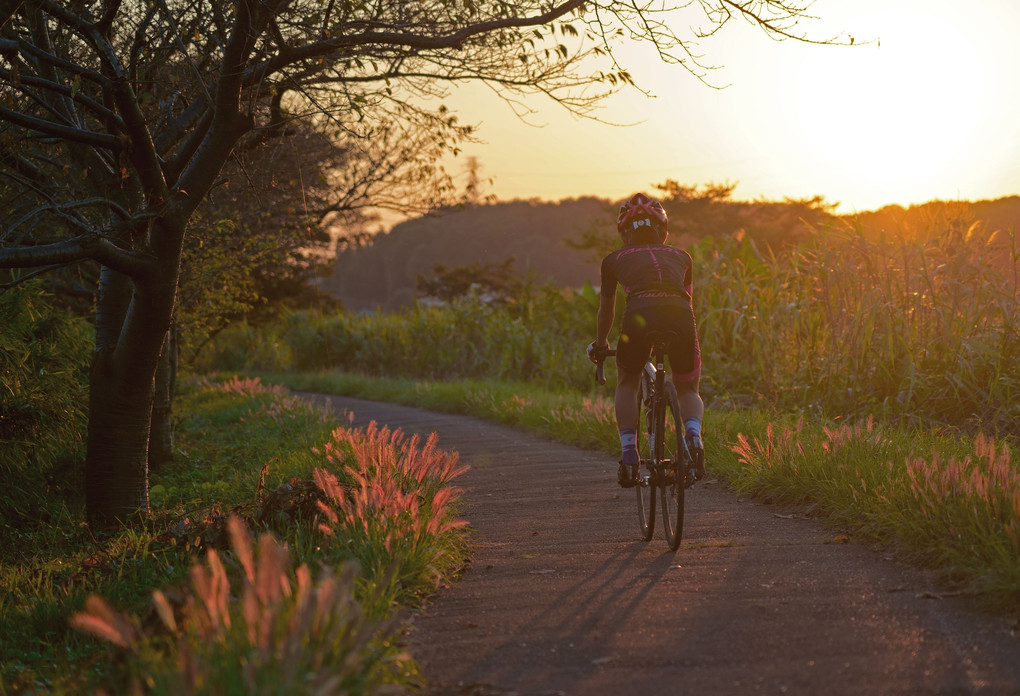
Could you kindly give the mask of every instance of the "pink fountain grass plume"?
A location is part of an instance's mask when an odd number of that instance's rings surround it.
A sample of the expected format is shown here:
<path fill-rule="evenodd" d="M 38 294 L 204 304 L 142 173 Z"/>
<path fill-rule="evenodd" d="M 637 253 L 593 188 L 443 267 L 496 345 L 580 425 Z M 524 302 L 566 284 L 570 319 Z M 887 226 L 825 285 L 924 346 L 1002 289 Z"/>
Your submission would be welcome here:
<path fill-rule="evenodd" d="M 319 529 L 325 534 L 354 541 L 362 560 L 383 568 L 394 555 L 417 554 L 417 549 L 441 549 L 432 540 L 466 525 L 453 517 L 453 504 L 462 491 L 448 484 L 468 468 L 459 464 L 457 455 L 440 450 L 436 433 L 424 439 L 417 435 L 407 438 L 400 429 L 391 429 L 373 422 L 362 429 L 337 428 L 332 434 L 330 441 L 316 450 L 336 472 L 320 468 L 315 471 L 314 480 L 324 496 L 319 505 Z"/>
<path fill-rule="evenodd" d="M 72 627 L 110 642 L 124 648 L 131 646 L 135 641 L 137 633 L 127 618 L 114 610 L 101 598 L 93 595 L 86 600 L 85 611 L 74 615 L 70 621 Z"/>

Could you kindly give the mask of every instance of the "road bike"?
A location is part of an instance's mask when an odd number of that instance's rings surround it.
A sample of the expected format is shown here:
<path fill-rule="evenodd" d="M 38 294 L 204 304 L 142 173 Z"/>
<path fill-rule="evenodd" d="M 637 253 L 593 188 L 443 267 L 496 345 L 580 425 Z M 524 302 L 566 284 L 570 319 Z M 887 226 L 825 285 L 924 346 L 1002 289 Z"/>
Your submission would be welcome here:
<path fill-rule="evenodd" d="M 685 441 L 677 391 L 665 367 L 665 359 L 671 342 L 679 338 L 676 333 L 668 331 L 652 331 L 648 335 L 652 343 L 652 355 L 642 370 L 639 391 L 639 412 L 637 441 L 640 463 L 634 468 L 633 475 L 641 537 L 649 542 L 654 534 L 657 493 L 662 505 L 662 517 L 665 536 L 671 550 L 677 551 L 682 538 L 686 492 L 695 482 L 695 464 Z M 605 358 L 617 354 L 613 349 L 601 353 L 596 369 L 596 378 L 599 384 L 605 384 L 604 369 Z"/>

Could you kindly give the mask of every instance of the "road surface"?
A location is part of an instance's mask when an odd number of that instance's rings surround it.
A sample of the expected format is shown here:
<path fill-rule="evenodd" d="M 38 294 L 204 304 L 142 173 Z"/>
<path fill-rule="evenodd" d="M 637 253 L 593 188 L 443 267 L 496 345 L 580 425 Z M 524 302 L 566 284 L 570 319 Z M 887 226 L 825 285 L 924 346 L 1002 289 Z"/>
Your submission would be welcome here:
<path fill-rule="evenodd" d="M 349 398 L 305 395 L 353 414 L 355 426 L 373 421 L 425 435 L 438 430 L 440 447 L 457 451 L 470 470 L 456 482 L 465 490 L 463 514 L 471 526 L 472 562 L 464 576 L 439 591 L 413 620 L 409 646 L 428 683 L 427 693 L 466 696 L 527 695 L 626 696 L 630 694 L 824 694 L 829 695 L 1020 694 L 1020 628 L 1016 619 L 976 613 L 967 598 L 944 594 L 928 575 L 791 512 L 741 498 L 709 477 L 689 493 L 684 543 L 677 553 L 669 552 L 659 522 L 652 542 L 639 540 L 633 492 L 616 486 L 616 463 L 603 454 L 563 445 L 480 420 Z"/>

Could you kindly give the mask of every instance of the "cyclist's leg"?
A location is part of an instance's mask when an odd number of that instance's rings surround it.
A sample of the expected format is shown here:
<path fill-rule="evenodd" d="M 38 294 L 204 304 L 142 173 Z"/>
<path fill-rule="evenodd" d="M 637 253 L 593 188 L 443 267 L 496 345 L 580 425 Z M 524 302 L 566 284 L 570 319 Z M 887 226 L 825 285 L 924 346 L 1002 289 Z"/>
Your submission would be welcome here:
<path fill-rule="evenodd" d="M 625 313 L 621 330 L 621 336 L 616 348 L 617 378 L 617 386 L 615 400 L 615 411 L 621 444 L 621 461 L 619 471 L 619 481 L 621 485 L 631 485 L 639 459 L 636 439 L 638 427 L 639 404 L 638 400 L 641 372 L 651 350 L 650 344 L 644 339 L 643 333 L 644 319 L 635 313 Z"/>
<path fill-rule="evenodd" d="M 701 424 L 704 417 L 704 404 L 699 392 L 700 374 L 700 364 L 695 369 L 685 372 L 672 371 L 673 382 L 677 389 L 686 434 L 701 434 Z"/>
<path fill-rule="evenodd" d="M 685 381 L 678 381 L 674 373 L 674 383 L 677 390 L 681 412 L 684 423 L 686 435 L 694 432 L 700 435 L 700 425 L 704 415 L 704 403 L 699 393 L 699 378 Z"/>
<path fill-rule="evenodd" d="M 629 465 L 637 464 L 638 459 L 635 438 L 638 421 L 638 397 L 640 378 L 640 373 L 630 373 L 621 366 L 617 371 L 617 385 L 615 397 L 615 413 L 621 440 L 622 463 Z"/>
<path fill-rule="evenodd" d="M 679 345 L 671 346 L 670 359 L 673 382 L 677 390 L 679 404 L 688 448 L 694 460 L 697 479 L 704 477 L 704 449 L 702 439 L 701 426 L 704 415 L 704 404 L 699 392 L 701 368 L 701 352 L 693 314 L 682 310 L 676 314 L 676 329 L 683 338 Z"/>
<path fill-rule="evenodd" d="M 704 404 L 698 390 L 699 380 L 695 379 L 685 381 L 674 381 L 677 391 L 678 401 L 684 424 L 685 438 L 690 453 L 693 459 L 696 479 L 702 479 L 705 473 L 704 456 L 704 448 L 701 433 L 701 424 L 704 412 Z"/>

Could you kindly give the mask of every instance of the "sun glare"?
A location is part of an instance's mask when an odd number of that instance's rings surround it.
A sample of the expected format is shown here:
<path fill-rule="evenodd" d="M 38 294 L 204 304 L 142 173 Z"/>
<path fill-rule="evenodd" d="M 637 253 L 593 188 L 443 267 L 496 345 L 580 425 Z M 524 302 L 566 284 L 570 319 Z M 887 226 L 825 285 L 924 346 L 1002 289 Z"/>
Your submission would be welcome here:
<path fill-rule="evenodd" d="M 1019 191 L 1020 91 L 1014 76 L 1020 50 L 1012 35 L 1020 24 L 1020 4 L 1013 0 L 993 0 L 965 7 L 955 0 L 818 0 L 821 25 L 810 32 L 817 37 L 855 35 L 855 46 L 826 46 L 764 39 L 756 27 L 734 23 L 715 36 L 692 45 L 705 64 L 720 66 L 704 76 L 713 88 L 698 81 L 679 65 L 666 65 L 649 45 L 623 42 L 616 57 L 654 98 L 627 88 L 606 101 L 595 115 L 604 123 L 573 118 L 548 102 L 530 101 L 536 112 L 529 122 L 544 124 L 543 129 L 523 124 L 489 90 L 461 87 L 452 103 L 469 123 L 481 124 L 486 146 L 466 145 L 465 152 L 479 157 L 499 196 L 557 198 L 580 195 L 621 196 L 671 178 L 689 184 L 730 181 L 739 184 L 735 195 L 742 199 L 824 196 L 846 212 L 871 209 L 894 203 L 905 205 L 939 199 L 975 199 L 1015 194 Z M 621 129 L 607 124 L 635 124 Z"/>
<path fill-rule="evenodd" d="M 985 75 L 978 48 L 946 22 L 930 18 L 885 13 L 866 23 L 881 29 L 874 43 L 847 51 L 820 53 L 817 60 L 802 66 L 798 108 L 805 146 L 814 148 L 813 157 L 827 163 L 841 177 L 867 180 L 886 191 L 890 201 L 907 198 L 940 182 L 948 171 L 965 159 L 967 149 L 979 145 L 981 112 L 985 94 Z"/>

